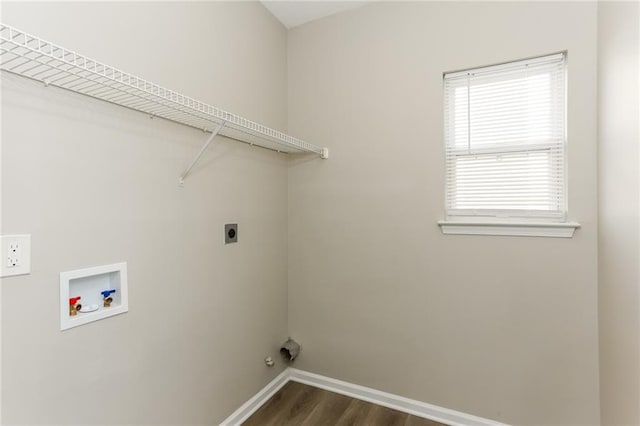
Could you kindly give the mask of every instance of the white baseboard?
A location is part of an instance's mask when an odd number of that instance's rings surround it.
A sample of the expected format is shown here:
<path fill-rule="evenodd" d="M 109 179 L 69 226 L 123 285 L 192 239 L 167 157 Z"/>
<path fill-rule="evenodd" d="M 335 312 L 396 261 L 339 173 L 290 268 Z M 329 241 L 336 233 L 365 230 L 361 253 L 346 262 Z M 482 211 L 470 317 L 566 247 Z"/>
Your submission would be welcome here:
<path fill-rule="evenodd" d="M 219 425 L 224 426 L 233 426 L 240 425 L 245 421 L 256 411 L 263 405 L 279 390 L 288 382 L 290 373 L 288 368 L 287 368 L 269 383 L 253 397 L 245 403 Z"/>
<path fill-rule="evenodd" d="M 443 423 L 452 426 L 507 426 L 506 424 L 430 404 L 343 381 L 300 370 L 289 368 L 289 380 L 305 384 L 365 401 L 410 414 Z"/>
<path fill-rule="evenodd" d="M 240 425 L 256 411 L 290 380 L 358 399 L 410 414 L 443 423 L 452 426 L 509 426 L 502 423 L 411 399 L 312 373 L 292 368 L 288 368 L 220 424 L 227 426 L 232 426 Z"/>

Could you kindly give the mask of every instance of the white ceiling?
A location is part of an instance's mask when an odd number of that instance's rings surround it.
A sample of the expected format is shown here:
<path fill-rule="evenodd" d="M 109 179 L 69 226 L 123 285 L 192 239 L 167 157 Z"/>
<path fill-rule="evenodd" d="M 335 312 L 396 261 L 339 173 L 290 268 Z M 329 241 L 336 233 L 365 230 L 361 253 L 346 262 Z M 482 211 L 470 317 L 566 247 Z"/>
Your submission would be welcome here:
<path fill-rule="evenodd" d="M 298 26 L 311 21 L 337 13 L 364 5 L 367 1 L 316 1 L 302 0 L 292 1 L 270 0 L 262 0 L 262 4 L 288 29 Z"/>

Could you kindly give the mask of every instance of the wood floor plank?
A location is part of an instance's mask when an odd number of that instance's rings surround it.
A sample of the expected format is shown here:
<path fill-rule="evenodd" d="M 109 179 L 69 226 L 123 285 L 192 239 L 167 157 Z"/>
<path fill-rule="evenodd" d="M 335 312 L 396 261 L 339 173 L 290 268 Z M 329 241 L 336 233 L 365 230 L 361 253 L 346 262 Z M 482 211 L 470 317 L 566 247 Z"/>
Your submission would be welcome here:
<path fill-rule="evenodd" d="M 310 415 L 304 421 L 303 426 L 331 426 L 335 425 L 346 410 L 350 403 L 352 398 L 346 396 L 323 390 L 318 404 L 314 407 Z"/>
<path fill-rule="evenodd" d="M 299 425 L 303 423 L 306 418 L 310 415 L 314 407 L 315 407 L 320 396 L 323 391 L 320 389 L 308 386 L 297 384 L 300 385 L 300 390 L 296 397 L 296 399 L 292 405 L 278 418 L 278 424 L 291 425 Z"/>
<path fill-rule="evenodd" d="M 377 405 L 373 405 L 363 424 L 370 425 L 400 426 L 404 426 L 407 420 L 408 414 Z"/>
<path fill-rule="evenodd" d="M 374 405 L 360 400 L 355 399 L 351 399 L 351 401 L 341 417 L 340 417 L 336 423 L 336 426 L 352 426 L 363 425 L 363 421 L 367 416 L 371 410 Z"/>
<path fill-rule="evenodd" d="M 342 395 L 295 382 L 289 382 L 271 398 L 245 422 L 242 426 L 445 426 L 440 423 Z"/>
<path fill-rule="evenodd" d="M 263 426 L 278 425 L 278 417 L 288 410 L 295 402 L 303 386 L 295 382 L 288 382 L 275 394 L 258 410 L 248 419 L 242 424 L 245 426 Z"/>

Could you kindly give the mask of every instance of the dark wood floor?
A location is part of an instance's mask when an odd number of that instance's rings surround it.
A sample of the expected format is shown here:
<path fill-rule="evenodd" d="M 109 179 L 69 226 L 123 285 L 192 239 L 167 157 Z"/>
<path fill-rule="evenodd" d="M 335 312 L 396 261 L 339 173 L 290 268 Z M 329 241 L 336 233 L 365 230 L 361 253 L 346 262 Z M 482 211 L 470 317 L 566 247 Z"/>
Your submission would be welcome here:
<path fill-rule="evenodd" d="M 377 405 L 295 382 L 289 382 L 246 421 L 242 426 L 318 426 L 322 425 L 341 426 L 443 426 L 442 424 Z"/>

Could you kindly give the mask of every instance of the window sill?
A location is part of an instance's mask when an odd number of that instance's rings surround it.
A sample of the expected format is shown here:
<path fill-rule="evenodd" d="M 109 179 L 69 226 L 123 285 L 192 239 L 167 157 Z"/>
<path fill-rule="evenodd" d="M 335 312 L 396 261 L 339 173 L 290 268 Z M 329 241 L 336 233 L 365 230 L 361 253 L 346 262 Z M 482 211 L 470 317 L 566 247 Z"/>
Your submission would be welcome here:
<path fill-rule="evenodd" d="M 554 223 L 538 222 L 488 222 L 466 221 L 438 221 L 438 224 L 441 228 L 443 234 L 454 235 L 479 235 L 512 236 L 547 237 L 564 238 L 572 238 L 575 230 L 580 227 L 580 224 L 575 222 Z"/>

